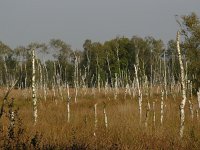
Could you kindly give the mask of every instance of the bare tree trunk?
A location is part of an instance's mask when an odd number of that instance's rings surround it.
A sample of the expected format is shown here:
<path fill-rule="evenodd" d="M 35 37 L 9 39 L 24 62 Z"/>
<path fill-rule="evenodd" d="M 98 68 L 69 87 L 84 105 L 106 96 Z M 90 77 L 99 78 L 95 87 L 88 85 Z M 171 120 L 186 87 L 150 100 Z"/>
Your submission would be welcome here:
<path fill-rule="evenodd" d="M 154 129 L 156 124 L 155 123 L 156 119 L 155 108 L 155 102 L 153 102 L 153 123 Z"/>
<path fill-rule="evenodd" d="M 8 78 L 8 71 L 6 62 L 6 58 L 4 56 L 4 63 L 5 73 L 5 77 L 6 83 L 5 81 L 6 85 L 7 91 L 9 87 Z"/>
<path fill-rule="evenodd" d="M 40 87 L 39 85 L 40 89 L 41 91 L 43 87 L 43 76 L 42 72 L 43 74 L 42 67 L 41 63 L 37 61 L 38 62 L 38 66 L 40 77 Z"/>
<path fill-rule="evenodd" d="M 160 111 L 161 115 L 161 119 L 160 117 L 161 125 L 163 124 L 163 120 L 164 108 L 164 91 L 162 89 L 161 94 L 161 113 Z"/>
<path fill-rule="evenodd" d="M 114 91 L 114 98 L 116 101 L 118 94 L 118 80 L 117 73 L 115 73 L 115 78 Z"/>
<path fill-rule="evenodd" d="M 37 111 L 37 100 L 36 93 L 35 76 L 36 69 L 35 68 L 35 50 L 33 47 L 32 52 L 32 96 L 33 106 L 33 110 L 34 124 L 36 124 L 38 116 Z"/>
<path fill-rule="evenodd" d="M 117 57 L 118 71 L 118 76 L 119 82 L 121 78 L 122 80 L 121 75 L 121 69 L 120 64 L 119 53 L 119 49 L 117 45 L 116 48 Z M 118 84 L 120 85 L 120 81 Z"/>
<path fill-rule="evenodd" d="M 148 100 L 146 113 L 145 126 L 147 129 L 149 117 L 150 105 L 149 100 Z"/>
<path fill-rule="evenodd" d="M 126 84 L 124 95 L 124 99 L 126 100 L 127 95 L 129 88 L 129 84 Z"/>
<path fill-rule="evenodd" d="M 63 95 L 62 90 L 63 92 L 62 83 L 61 79 L 62 80 L 61 78 L 61 74 L 57 74 L 56 79 L 57 84 L 58 88 L 58 92 L 60 96 L 61 100 L 63 100 Z M 60 72 L 61 72 L 61 71 L 60 70 Z"/>
<path fill-rule="evenodd" d="M 74 66 L 75 65 L 74 75 L 74 79 L 75 93 L 75 103 L 77 103 L 78 87 L 78 59 L 76 55 L 74 54 L 75 58 L 75 62 Z"/>
<path fill-rule="evenodd" d="M 70 100 L 69 89 L 69 85 L 67 83 L 67 121 L 69 124 L 70 120 Z"/>
<path fill-rule="evenodd" d="M 107 96 L 108 90 L 108 81 L 105 82 L 104 92 L 105 98 Z"/>
<path fill-rule="evenodd" d="M 48 82 L 47 84 L 48 80 L 48 72 L 45 64 L 44 67 L 44 71 L 45 73 L 43 74 L 47 76 L 44 76 L 44 82 L 43 86 L 44 98 L 46 102 L 47 96 L 47 86 Z"/>
<path fill-rule="evenodd" d="M 138 90 L 138 96 L 139 108 L 140 122 L 141 124 L 142 118 L 142 95 L 141 91 L 140 86 L 138 75 L 138 69 L 136 65 L 134 65 L 135 70 L 136 82 Z"/>
<path fill-rule="evenodd" d="M 52 84 L 53 97 L 53 102 L 54 100 L 57 106 L 57 101 L 55 87 L 55 76 L 53 80 L 54 82 Z"/>
<path fill-rule="evenodd" d="M 106 104 L 104 102 L 103 114 L 104 112 L 104 123 L 107 130 L 108 124 L 108 120 L 106 112 Z"/>
<path fill-rule="evenodd" d="M 27 86 L 27 68 L 25 63 L 25 82 L 24 80 L 25 84 L 24 82 L 24 87 L 26 90 Z"/>
<path fill-rule="evenodd" d="M 151 70 L 150 68 L 151 72 L 150 76 L 151 74 L 150 79 L 150 88 L 149 92 L 150 94 L 150 98 L 152 96 L 152 92 L 153 82 L 153 71 L 152 58 L 152 48 L 151 51 L 151 56 L 150 60 L 151 64 Z"/>
<path fill-rule="evenodd" d="M 198 106 L 200 110 L 200 87 L 197 93 Z"/>
<path fill-rule="evenodd" d="M 191 114 L 191 118 L 193 122 L 194 115 L 193 108 L 192 100 L 191 102 L 192 98 L 191 100 L 189 99 L 188 98 L 190 112 Z"/>
<path fill-rule="evenodd" d="M 180 38 L 180 34 L 178 30 L 177 35 L 177 48 L 179 61 L 181 72 L 181 79 L 182 95 L 182 100 L 180 106 L 180 121 L 181 119 L 180 126 L 180 136 L 182 139 L 183 135 L 184 128 L 185 118 L 185 109 L 184 111 L 186 100 L 186 89 L 185 80 L 185 76 L 183 64 L 182 59 L 180 48 L 179 42 Z"/>
<path fill-rule="evenodd" d="M 168 96 L 167 89 L 167 75 L 166 62 L 166 56 L 165 55 L 166 55 L 164 51 L 164 88 L 165 95 L 165 99 L 167 99 L 167 94 Z"/>
<path fill-rule="evenodd" d="M 96 136 L 97 124 L 98 120 L 97 119 L 97 102 L 94 106 L 94 136 Z"/>
<path fill-rule="evenodd" d="M 108 56 L 108 52 L 107 54 L 106 57 L 107 55 L 106 59 L 108 67 L 110 80 L 111 80 L 111 85 L 113 86 L 112 80 L 112 76 L 111 71 L 110 64 Z"/>
<path fill-rule="evenodd" d="M 100 78 L 99 67 L 100 69 L 99 65 L 99 61 L 98 54 L 97 55 L 97 61 L 96 59 L 97 65 L 96 71 L 97 83 L 98 91 L 100 94 L 100 87 L 101 89 L 100 85 L 101 87 L 100 82 Z"/>

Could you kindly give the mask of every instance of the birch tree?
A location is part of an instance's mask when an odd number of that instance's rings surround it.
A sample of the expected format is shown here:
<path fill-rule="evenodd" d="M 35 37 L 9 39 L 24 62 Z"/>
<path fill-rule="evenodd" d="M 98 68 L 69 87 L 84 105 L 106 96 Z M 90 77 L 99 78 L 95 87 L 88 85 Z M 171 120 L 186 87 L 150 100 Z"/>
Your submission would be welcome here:
<path fill-rule="evenodd" d="M 183 136 L 184 127 L 185 119 L 185 110 L 184 110 L 186 102 L 186 89 L 185 80 L 185 76 L 183 64 L 181 53 L 180 48 L 180 42 L 179 44 L 180 38 L 180 34 L 178 30 L 177 35 L 177 49 L 179 61 L 181 73 L 181 79 L 182 95 L 182 100 L 180 106 L 180 135 L 181 139 Z"/>
<path fill-rule="evenodd" d="M 200 108 L 200 87 L 197 93 L 198 106 L 199 110 Z"/>
<path fill-rule="evenodd" d="M 33 106 L 33 110 L 34 124 L 36 124 L 38 116 L 37 111 L 37 104 L 36 89 L 36 84 L 35 77 L 36 73 L 35 62 L 35 50 L 33 47 L 31 51 L 32 51 L 32 96 Z"/>
<path fill-rule="evenodd" d="M 142 116 L 142 94 L 139 81 L 138 74 L 138 67 L 135 65 L 134 64 L 135 72 L 136 82 L 138 90 L 138 96 L 139 108 L 140 122 L 141 124 Z"/>

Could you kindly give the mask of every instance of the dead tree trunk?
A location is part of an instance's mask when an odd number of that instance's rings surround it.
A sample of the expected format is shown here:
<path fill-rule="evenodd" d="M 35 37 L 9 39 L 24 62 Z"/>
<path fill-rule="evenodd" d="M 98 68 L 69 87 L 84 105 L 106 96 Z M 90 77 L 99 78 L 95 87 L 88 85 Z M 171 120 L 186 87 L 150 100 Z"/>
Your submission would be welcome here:
<path fill-rule="evenodd" d="M 36 50 L 32 49 L 32 96 L 33 106 L 33 110 L 34 124 L 36 124 L 38 116 L 37 111 L 37 101 L 36 92 L 35 77 L 35 71 L 36 73 L 35 64 L 35 51 Z"/>
<path fill-rule="evenodd" d="M 164 107 L 164 91 L 162 89 L 161 94 L 161 113 L 160 111 L 161 115 L 161 116 L 160 120 L 162 126 L 163 125 L 163 121 Z"/>
<path fill-rule="evenodd" d="M 67 121 L 69 124 L 70 120 L 70 100 L 69 89 L 69 85 L 67 83 Z"/>
<path fill-rule="evenodd" d="M 94 106 L 94 136 L 96 136 L 97 124 L 98 120 L 97 119 L 97 102 Z"/>
<path fill-rule="evenodd" d="M 197 93 L 198 106 L 200 110 L 200 87 Z"/>
<path fill-rule="evenodd" d="M 182 59 L 179 42 L 180 38 L 180 34 L 178 30 L 177 35 L 177 48 L 179 61 L 181 73 L 181 79 L 182 95 L 182 100 L 180 106 L 180 121 L 181 119 L 180 126 L 180 136 L 182 139 L 183 135 L 184 128 L 185 118 L 185 109 L 184 111 L 186 100 L 186 89 L 185 80 L 185 76 L 183 64 Z"/>
<path fill-rule="evenodd" d="M 138 68 L 135 64 L 134 66 L 135 70 L 136 82 L 138 90 L 138 96 L 139 108 L 140 122 L 141 124 L 142 118 L 142 94 L 139 81 L 138 74 Z"/>

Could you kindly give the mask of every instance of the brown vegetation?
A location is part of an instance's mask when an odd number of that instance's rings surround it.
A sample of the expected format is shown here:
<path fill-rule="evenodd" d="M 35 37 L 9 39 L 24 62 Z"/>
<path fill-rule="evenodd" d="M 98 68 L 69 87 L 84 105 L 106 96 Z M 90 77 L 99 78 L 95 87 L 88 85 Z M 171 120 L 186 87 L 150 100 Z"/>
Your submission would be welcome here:
<path fill-rule="evenodd" d="M 30 91 L 26 89 L 27 99 L 23 96 L 23 90 L 13 90 L 10 94 L 9 99 L 14 98 L 14 109 L 20 108 L 16 112 L 14 132 L 10 134 L 9 126 L 8 111 L 9 107 L 6 107 L 5 112 L 1 119 L 1 126 L 0 143 L 1 149 L 168 149 L 198 149 L 200 146 L 200 124 L 195 114 L 194 120 L 191 119 L 189 108 L 189 104 L 186 104 L 186 112 L 185 133 L 181 140 L 179 136 L 179 124 L 180 120 L 179 113 L 179 106 L 181 99 L 180 95 L 173 97 L 169 95 L 165 102 L 163 125 L 160 122 L 160 106 L 161 94 L 155 94 L 149 99 L 151 107 L 147 127 L 145 127 L 145 118 L 147 107 L 147 102 L 148 96 L 143 95 L 143 104 L 142 123 L 140 124 L 140 119 L 139 115 L 137 98 L 131 99 L 128 94 L 125 101 L 122 89 L 116 100 L 111 92 L 105 96 L 103 92 L 99 93 L 96 89 L 95 96 L 91 94 L 91 89 L 87 89 L 88 91 L 86 95 L 81 94 L 81 91 L 77 98 L 77 103 L 74 103 L 74 89 L 70 89 L 71 98 L 70 109 L 71 115 L 69 124 L 67 121 L 67 89 L 63 93 L 64 99 L 63 101 L 57 98 L 57 105 L 53 97 L 52 99 L 51 91 L 48 91 L 48 96 L 46 101 L 41 98 L 43 93 L 39 93 L 38 102 L 38 122 L 34 127 L 33 114 L 32 116 L 33 111 Z M 97 115 L 98 121 L 97 125 L 96 136 L 94 136 L 94 104 L 98 102 L 97 109 Z M 108 119 L 108 128 L 105 127 L 104 122 L 104 113 L 103 115 L 104 101 L 106 104 L 106 111 Z M 154 128 L 153 119 L 153 109 L 152 111 L 153 102 L 155 102 L 156 112 L 156 123 Z M 197 107 L 197 98 L 193 97 L 192 101 L 196 110 Z M 4 98 L 2 88 L 0 98 Z"/>

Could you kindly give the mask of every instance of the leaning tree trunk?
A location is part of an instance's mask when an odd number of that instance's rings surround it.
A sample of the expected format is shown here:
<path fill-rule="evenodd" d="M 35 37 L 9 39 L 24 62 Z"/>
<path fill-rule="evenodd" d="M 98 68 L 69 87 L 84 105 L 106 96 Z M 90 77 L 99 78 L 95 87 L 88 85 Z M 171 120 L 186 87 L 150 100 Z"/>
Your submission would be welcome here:
<path fill-rule="evenodd" d="M 177 35 L 177 48 L 179 61 L 181 73 L 181 79 L 182 95 L 182 100 L 180 106 L 180 121 L 181 119 L 180 126 L 180 137 L 183 137 L 184 126 L 185 120 L 185 111 L 184 111 L 186 100 L 186 91 L 185 78 L 184 69 L 183 65 L 182 58 L 180 50 L 179 39 L 180 41 L 180 34 L 178 30 Z"/>
<path fill-rule="evenodd" d="M 35 77 L 35 71 L 36 73 L 35 66 L 35 51 L 36 50 L 32 49 L 32 96 L 33 106 L 33 110 L 34 124 L 36 124 L 38 115 L 37 112 L 37 101 L 36 92 Z"/>

